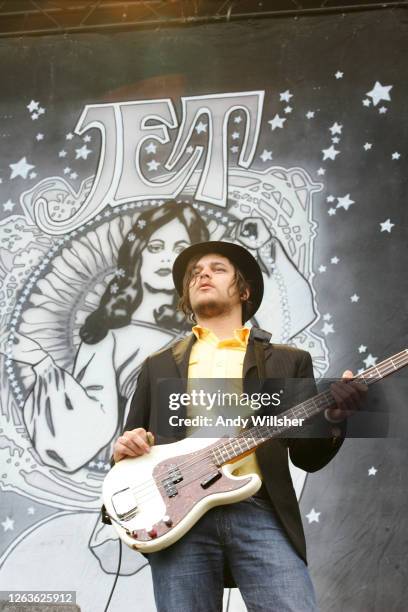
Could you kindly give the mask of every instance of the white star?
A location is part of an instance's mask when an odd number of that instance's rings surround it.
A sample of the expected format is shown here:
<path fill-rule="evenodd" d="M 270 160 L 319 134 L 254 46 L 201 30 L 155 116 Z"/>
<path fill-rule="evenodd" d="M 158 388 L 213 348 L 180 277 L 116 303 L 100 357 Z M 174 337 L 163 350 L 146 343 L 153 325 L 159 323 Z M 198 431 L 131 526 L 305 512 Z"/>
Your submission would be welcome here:
<path fill-rule="evenodd" d="M 33 113 L 31 116 L 32 121 L 34 121 L 38 119 L 39 115 L 38 113 Z"/>
<path fill-rule="evenodd" d="M 5 212 L 8 211 L 12 211 L 15 205 L 16 204 L 9 199 L 7 202 L 3 203 L 3 209 Z"/>
<path fill-rule="evenodd" d="M 232 135 L 232 139 L 234 140 L 239 139 L 240 135 L 240 133 L 238 132 L 233 132 Z"/>
<path fill-rule="evenodd" d="M 186 149 L 186 153 L 189 154 L 191 154 L 194 150 L 193 146 L 189 145 Z"/>
<path fill-rule="evenodd" d="M 11 531 L 14 530 L 14 520 L 7 516 L 5 521 L 4 521 L 1 523 L 3 527 L 4 532 L 11 530 Z"/>
<path fill-rule="evenodd" d="M 272 160 L 272 151 L 267 151 L 269 150 L 264 149 L 263 153 L 260 156 L 260 157 L 264 163 L 265 162 L 268 160 Z"/>
<path fill-rule="evenodd" d="M 234 118 L 234 122 L 238 124 L 242 121 L 242 117 L 239 115 Z"/>
<path fill-rule="evenodd" d="M 341 152 L 337 150 L 336 150 L 333 145 L 329 148 L 324 150 L 322 150 L 323 156 L 323 161 L 326 161 L 324 160 L 329 159 L 334 160 L 336 156 Z"/>
<path fill-rule="evenodd" d="M 363 148 L 367 151 L 367 150 L 371 150 L 372 146 L 372 144 L 367 142 L 365 143 Z"/>
<path fill-rule="evenodd" d="M 74 180 L 78 178 L 78 174 L 76 172 L 72 172 L 70 175 L 70 178 Z"/>
<path fill-rule="evenodd" d="M 160 163 L 155 160 L 151 160 L 150 162 L 147 162 L 147 166 L 149 171 L 153 171 L 157 170 L 160 165 Z"/>
<path fill-rule="evenodd" d="M 83 137 L 83 141 L 86 143 L 91 141 L 91 137 L 90 135 L 86 135 Z"/>
<path fill-rule="evenodd" d="M 291 113 L 293 109 L 292 108 L 292 107 L 288 105 L 288 107 L 287 105 L 284 109 L 284 112 L 287 114 Z"/>
<path fill-rule="evenodd" d="M 327 196 L 326 201 L 329 202 L 333 202 L 335 199 L 336 198 L 332 195 L 328 195 L 330 196 Z"/>
<path fill-rule="evenodd" d="M 287 91 L 280 93 L 280 101 L 284 101 L 288 102 L 291 100 L 289 99 L 293 97 L 293 93 L 292 95 L 289 90 L 285 90 Z"/>
<path fill-rule="evenodd" d="M 64 150 L 59 151 L 58 156 L 61 158 L 65 158 L 67 154 L 67 152 L 63 149 Z"/>
<path fill-rule="evenodd" d="M 145 151 L 149 154 L 155 154 L 157 149 L 157 145 L 155 143 L 151 142 L 145 147 Z"/>
<path fill-rule="evenodd" d="M 309 119 L 310 119 L 314 118 L 315 114 L 315 112 L 313 111 L 308 111 L 306 114 L 306 118 Z"/>
<path fill-rule="evenodd" d="M 352 303 L 357 303 L 359 300 L 360 299 L 358 295 L 356 294 L 352 294 L 354 295 L 350 296 L 350 299 Z"/>
<path fill-rule="evenodd" d="M 25 156 L 17 162 L 8 166 L 12 169 L 12 171 L 9 179 L 13 179 L 19 176 L 26 179 L 28 174 L 31 169 L 35 168 L 35 166 L 28 163 Z"/>
<path fill-rule="evenodd" d="M 321 273 L 325 272 L 327 268 L 325 267 L 327 266 L 321 265 L 320 265 L 318 269 L 319 273 Z"/>
<path fill-rule="evenodd" d="M 374 107 L 376 106 L 380 100 L 389 101 L 391 100 L 389 93 L 393 86 L 385 86 L 381 85 L 377 80 L 374 87 L 370 92 L 366 93 L 367 96 L 372 98 Z"/>
<path fill-rule="evenodd" d="M 283 128 L 283 124 L 286 120 L 286 118 L 280 118 L 278 114 L 276 114 L 273 119 L 268 121 L 268 122 L 271 126 L 272 131 L 276 129 L 277 128 Z"/>
<path fill-rule="evenodd" d="M 383 106 L 379 108 L 379 112 L 380 114 L 384 114 L 386 113 L 388 109 L 385 107 Z"/>
<path fill-rule="evenodd" d="M 392 159 L 394 160 L 398 160 L 401 156 L 399 152 L 394 152 L 392 155 Z"/>
<path fill-rule="evenodd" d="M 381 230 L 379 231 L 383 232 L 386 231 L 389 233 L 391 233 L 392 226 L 393 228 L 395 224 L 391 223 L 390 219 L 387 219 L 387 220 L 381 223 L 380 222 Z"/>
<path fill-rule="evenodd" d="M 339 137 L 334 137 L 331 139 L 333 144 L 338 144 L 340 141 Z"/>
<path fill-rule="evenodd" d="M 350 194 L 348 194 L 342 197 L 337 197 L 338 205 L 337 203 L 337 208 L 343 207 L 346 211 L 347 211 L 350 206 L 355 203 L 354 201 L 350 199 Z"/>
<path fill-rule="evenodd" d="M 326 322 L 325 323 L 321 331 L 326 336 L 331 333 L 334 333 L 333 324 L 330 324 Z"/>
<path fill-rule="evenodd" d="M 42 133 L 38 133 L 36 136 L 36 140 L 39 141 L 43 140 L 44 136 Z"/>
<path fill-rule="evenodd" d="M 232 153 L 237 153 L 239 151 L 239 147 L 237 146 L 232 146 L 230 149 Z"/>
<path fill-rule="evenodd" d="M 204 123 L 200 121 L 196 126 L 195 129 L 197 133 L 198 134 L 199 134 L 203 132 L 207 132 L 207 124 Z"/>
<path fill-rule="evenodd" d="M 369 354 L 363 361 L 365 365 L 366 368 L 369 368 L 376 365 L 377 357 L 372 356 L 372 355 L 370 352 Z"/>
<path fill-rule="evenodd" d="M 40 107 L 37 112 L 38 112 L 38 115 L 41 115 L 45 113 L 45 109 L 42 107 Z"/>
<path fill-rule="evenodd" d="M 37 173 L 36 172 L 32 172 L 29 174 L 29 178 L 32 179 L 36 178 L 37 177 Z"/>
<path fill-rule="evenodd" d="M 31 515 L 33 515 L 35 513 L 35 509 L 34 507 L 30 507 L 27 509 L 27 513 Z"/>
<path fill-rule="evenodd" d="M 66 139 L 68 140 L 72 140 L 74 136 L 72 133 L 68 133 L 67 135 L 66 133 Z"/>
<path fill-rule="evenodd" d="M 327 211 L 330 216 L 332 216 L 336 214 L 336 209 L 334 208 L 329 208 L 331 209 L 327 209 L 329 210 Z"/>
<path fill-rule="evenodd" d="M 373 466 L 372 467 L 368 469 L 368 475 L 371 476 L 375 476 L 378 470 Z"/>
<path fill-rule="evenodd" d="M 76 155 L 75 159 L 77 159 L 81 158 L 86 160 L 89 155 L 92 151 L 91 149 L 88 149 L 86 144 L 81 147 L 82 148 L 75 149 L 76 153 Z"/>
<path fill-rule="evenodd" d="M 325 169 L 321 167 L 317 170 L 317 174 L 320 176 L 325 174 Z"/>
<path fill-rule="evenodd" d="M 336 134 L 341 134 L 342 132 L 343 125 L 336 122 L 330 127 L 329 126 L 329 130 L 333 136 Z"/>
<path fill-rule="evenodd" d="M 336 256 L 335 256 L 331 258 L 330 262 L 335 265 L 340 261 L 338 257 Z"/>
<path fill-rule="evenodd" d="M 362 100 L 362 104 L 367 107 L 369 107 L 371 104 L 371 100 L 370 100 L 367 98 Z"/>
<path fill-rule="evenodd" d="M 329 313 L 327 313 L 323 315 L 323 320 L 326 321 L 330 321 L 332 317 L 333 316 Z"/>
<path fill-rule="evenodd" d="M 310 524 L 313 522 L 319 522 L 319 517 L 321 513 L 322 512 L 316 512 L 314 508 L 312 508 L 310 512 L 306 515 L 305 515 L 308 520 L 309 525 Z"/>
<path fill-rule="evenodd" d="M 364 345 L 360 345 L 358 349 L 359 353 L 364 353 L 367 349 L 368 348 Z"/>
<path fill-rule="evenodd" d="M 39 102 L 37 101 L 31 100 L 31 101 L 27 107 L 26 107 L 29 111 L 31 113 L 36 110 L 37 110 L 39 106 Z"/>
<path fill-rule="evenodd" d="M 65 175 L 66 174 L 69 174 L 71 172 L 71 168 L 69 167 L 65 167 L 63 171 Z"/>
<path fill-rule="evenodd" d="M 336 79 L 339 79 L 343 78 L 344 73 L 340 71 L 337 71 L 334 76 L 335 76 Z"/>

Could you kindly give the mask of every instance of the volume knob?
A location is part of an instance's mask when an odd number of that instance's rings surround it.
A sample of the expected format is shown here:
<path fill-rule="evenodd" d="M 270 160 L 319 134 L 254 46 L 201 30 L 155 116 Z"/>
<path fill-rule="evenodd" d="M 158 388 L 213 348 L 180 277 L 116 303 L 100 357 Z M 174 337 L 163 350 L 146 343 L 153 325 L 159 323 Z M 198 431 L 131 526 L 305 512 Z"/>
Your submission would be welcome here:
<path fill-rule="evenodd" d="M 173 523 L 173 520 L 169 517 L 171 516 L 165 515 L 163 518 L 163 522 L 167 525 L 165 526 L 171 527 Z"/>
<path fill-rule="evenodd" d="M 151 530 L 147 532 L 149 536 L 149 537 L 153 539 L 157 537 L 157 530 L 155 529 L 151 529 Z"/>

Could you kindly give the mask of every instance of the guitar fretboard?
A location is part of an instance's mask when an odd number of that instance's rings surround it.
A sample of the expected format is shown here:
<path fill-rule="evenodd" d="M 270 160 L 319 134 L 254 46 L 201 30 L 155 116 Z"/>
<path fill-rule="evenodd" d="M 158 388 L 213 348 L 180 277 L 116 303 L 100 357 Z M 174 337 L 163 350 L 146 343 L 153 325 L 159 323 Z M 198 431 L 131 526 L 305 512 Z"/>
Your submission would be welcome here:
<path fill-rule="evenodd" d="M 215 446 L 212 451 L 214 462 L 219 466 L 248 453 L 270 439 L 290 430 L 291 426 L 265 426 L 254 426 L 235 437 L 229 438 Z M 335 401 L 329 389 L 314 396 L 278 415 L 279 418 L 288 420 L 299 419 L 307 420 L 334 405 Z M 408 348 L 370 368 L 351 379 L 368 385 L 373 384 L 408 365 Z"/>

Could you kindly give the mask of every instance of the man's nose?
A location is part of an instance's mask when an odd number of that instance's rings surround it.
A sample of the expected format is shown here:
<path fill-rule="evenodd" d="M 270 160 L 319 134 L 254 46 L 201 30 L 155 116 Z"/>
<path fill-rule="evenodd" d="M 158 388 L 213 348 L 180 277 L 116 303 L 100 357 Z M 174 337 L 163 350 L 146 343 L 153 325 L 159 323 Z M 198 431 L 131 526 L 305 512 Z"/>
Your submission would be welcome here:
<path fill-rule="evenodd" d="M 199 277 L 200 279 L 206 277 L 208 278 L 210 275 L 210 271 L 208 270 L 202 270 L 199 275 Z"/>

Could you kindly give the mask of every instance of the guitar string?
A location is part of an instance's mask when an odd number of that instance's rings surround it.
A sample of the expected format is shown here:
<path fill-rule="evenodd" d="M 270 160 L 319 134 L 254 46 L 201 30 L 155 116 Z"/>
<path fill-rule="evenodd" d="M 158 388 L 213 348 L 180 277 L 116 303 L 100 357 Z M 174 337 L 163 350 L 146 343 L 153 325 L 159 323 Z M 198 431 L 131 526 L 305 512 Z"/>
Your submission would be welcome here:
<path fill-rule="evenodd" d="M 158 492 L 160 495 L 160 489 L 164 488 L 163 484 L 158 483 L 154 483 L 153 486 L 150 482 L 149 490 L 150 491 L 146 490 L 144 495 L 139 495 L 138 501 L 146 502 L 146 500 L 156 497 Z M 212 462 L 206 466 L 205 472 L 198 474 L 196 472 L 193 478 L 188 480 L 183 478 L 182 484 L 178 484 L 177 491 L 189 485 L 193 482 L 195 482 L 204 476 L 208 474 L 208 469 L 212 468 L 212 465 L 217 466 Z M 371 384 L 381 379 L 371 379 Z M 388 375 L 385 372 L 383 375 L 384 376 Z M 393 371 L 396 371 L 394 367 Z M 153 492 L 153 487 L 155 489 Z M 136 490 L 136 487 L 133 489 Z M 266 438 L 266 440 L 270 438 Z"/>
<path fill-rule="evenodd" d="M 279 433 L 290 428 L 274 428 L 264 426 L 260 428 L 255 427 L 242 433 L 236 437 L 227 439 L 225 443 L 221 443 L 215 447 L 208 453 L 208 447 L 197 453 L 193 461 L 186 461 L 174 467 L 178 469 L 186 467 L 184 470 L 185 475 L 189 470 L 194 469 L 195 465 L 207 459 L 211 459 L 215 467 L 220 467 L 214 461 L 214 452 L 221 452 L 220 447 L 226 452 L 234 451 L 235 456 L 237 456 L 233 445 L 237 445 L 242 438 L 254 437 L 251 432 L 253 429 L 264 430 L 266 434 L 271 431 Z M 351 380 L 363 381 L 367 383 L 373 383 L 399 368 L 407 364 L 402 363 L 395 366 L 388 367 L 388 361 L 394 362 L 399 360 L 405 356 L 408 364 L 407 350 L 402 352 L 367 370 L 365 372 Z M 315 397 L 333 400 L 329 390 L 311 398 L 289 410 L 294 411 L 301 406 L 307 413 L 307 408 L 312 407 L 316 408 Z M 130 489 L 133 492 L 142 492 L 145 487 L 151 488 L 151 481 L 147 481 Z M 377 379 L 371 378 L 371 371 L 378 370 L 381 366 L 383 369 L 383 373 L 381 377 Z M 168 469 L 156 475 L 155 478 L 159 479 L 168 477 Z M 270 438 L 270 435 L 266 438 L 260 438 L 264 441 Z M 319 413 L 324 408 L 319 407 Z M 364 379 L 368 374 L 369 380 Z M 313 412 L 312 414 L 307 416 L 313 416 Z M 229 456 L 229 460 L 233 458 Z M 228 463 L 228 460 L 223 462 Z M 387 367 L 384 367 L 386 363 Z"/>
<path fill-rule="evenodd" d="M 218 448 L 221 446 L 225 452 L 234 451 L 234 455 L 237 456 L 233 447 L 239 443 L 240 438 L 254 437 L 251 432 L 253 429 L 264 430 L 267 434 L 272 428 L 266 426 L 253 428 L 244 432 L 236 437 L 227 439 L 225 443 L 220 443 L 218 447 L 217 446 L 212 449 L 208 455 L 208 447 L 197 453 L 193 461 L 186 461 L 174 467 L 179 469 L 184 467 L 191 468 L 205 459 L 214 458 L 214 452 L 223 452 Z M 316 407 L 314 399 L 318 396 L 315 396 L 290 410 L 294 411 L 300 406 L 306 410 L 310 407 Z M 328 398 L 333 399 L 329 391 L 319 394 L 320 400 L 324 396 L 325 401 Z M 155 478 L 165 478 L 168 473 L 168 468 L 167 471 L 155 475 Z M 141 491 L 145 484 L 143 483 L 131 489 L 133 491 Z M 388 371 L 385 367 L 383 377 L 395 370 L 392 366 Z M 272 431 L 279 433 L 290 428 L 276 428 Z M 370 370 L 374 370 L 381 366 L 381 363 L 377 366 L 374 366 L 362 374 L 366 375 Z M 389 359 L 395 361 L 396 361 L 400 354 Z M 371 377 L 369 382 L 373 383 L 378 380 Z M 152 485 L 146 481 L 146 482 L 147 487 Z M 404 367 L 400 363 L 398 367 Z M 323 408 L 319 407 L 319 413 Z M 363 375 L 359 375 L 361 380 Z M 187 469 L 183 471 L 187 474 Z M 228 463 L 228 460 L 223 462 L 224 463 Z M 227 459 L 231 459 L 234 457 L 230 457 Z M 383 362 L 385 364 L 387 360 Z M 405 357 L 405 352 L 403 352 Z M 218 465 L 214 463 L 215 466 Z"/>
<path fill-rule="evenodd" d="M 316 398 L 319 398 L 319 401 L 323 399 L 330 399 L 332 404 L 334 399 L 329 391 L 326 391 L 310 398 L 298 405 L 290 409 L 289 409 L 292 413 L 299 409 L 307 411 L 308 408 L 316 408 Z M 370 378 L 367 382 L 363 377 L 363 375 L 371 375 L 370 371 L 376 369 L 389 360 L 385 360 L 384 362 L 367 370 L 360 376 L 350 380 L 362 380 L 366 383 L 373 383 L 390 373 L 397 370 L 393 366 L 389 369 L 384 368 L 383 376 L 378 379 Z M 228 438 L 226 442 L 221 444 L 221 446 L 231 445 L 234 444 L 237 438 Z M 407 360 L 405 364 L 399 364 L 397 368 L 408 364 L 408 355 L 403 351 L 403 355 Z M 191 463 L 187 461 L 178 465 L 177 467 L 183 467 Z M 244 434 L 247 438 L 250 434 L 251 430 L 247 430 Z M 263 429 L 267 432 L 269 428 L 265 426 Z M 390 359 L 395 360 L 399 354 Z M 283 417 L 285 413 L 283 413 L 277 416 Z M 320 412 L 324 407 L 318 407 Z M 162 474 L 158 474 L 158 476 L 164 476 L 164 471 Z M 313 413 L 307 416 L 313 416 Z M 202 450 L 206 452 L 207 448 Z M 196 459 L 199 455 L 199 452 L 196 456 Z M 282 430 L 288 429 L 286 427 Z"/>
<path fill-rule="evenodd" d="M 195 482 L 204 476 L 208 474 L 208 470 L 211 466 L 209 464 L 207 468 L 206 466 L 206 471 L 198 474 L 194 474 L 194 477 L 189 479 L 183 478 L 183 482 L 177 483 L 177 491 L 189 485 L 193 482 Z M 138 499 L 141 501 L 145 501 L 157 495 L 156 490 L 152 496 L 153 491 L 146 492 L 146 494 L 144 495 L 139 494 Z M 155 484 L 159 490 L 163 489 L 163 485 L 160 483 Z M 326 400 L 326 396 L 330 395 L 331 399 L 333 399 L 328 390 L 324 395 Z M 262 442 L 271 438 L 269 437 L 266 438 L 262 438 Z M 249 433 L 245 432 L 241 435 L 244 437 Z M 188 474 L 188 470 L 184 470 L 184 474 Z M 270 428 L 264 427 L 263 429 L 270 430 Z M 375 380 L 371 379 L 371 383 L 375 382 Z M 323 394 L 319 394 L 321 398 Z M 214 463 L 214 468 L 216 465 Z M 278 430 L 281 428 L 277 428 Z"/>

